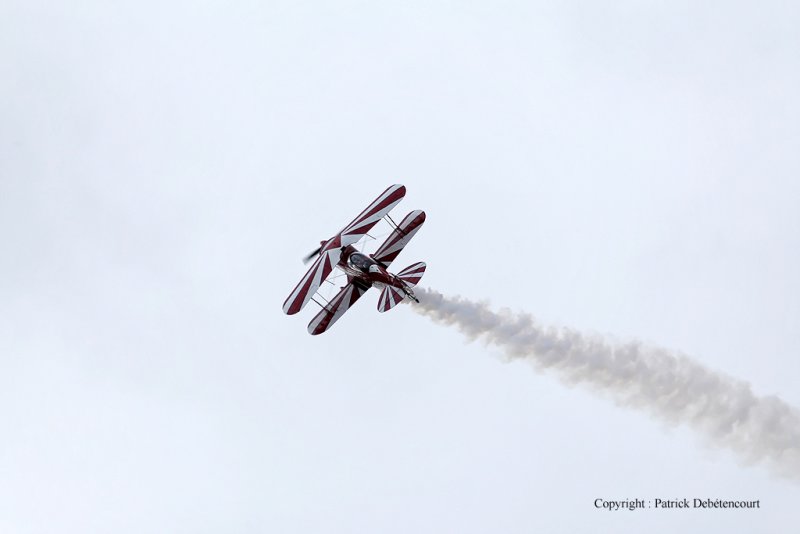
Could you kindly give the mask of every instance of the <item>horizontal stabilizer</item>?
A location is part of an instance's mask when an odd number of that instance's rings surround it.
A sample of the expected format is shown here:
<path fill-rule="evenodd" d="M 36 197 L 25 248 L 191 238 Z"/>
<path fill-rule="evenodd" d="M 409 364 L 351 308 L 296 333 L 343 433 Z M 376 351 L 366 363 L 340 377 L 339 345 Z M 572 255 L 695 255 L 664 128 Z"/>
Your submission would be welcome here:
<path fill-rule="evenodd" d="M 404 300 L 405 296 L 400 290 L 390 286 L 386 286 L 380 294 L 378 302 L 378 312 L 384 312 L 389 310 Z"/>
<path fill-rule="evenodd" d="M 425 272 L 426 266 L 425 262 L 419 262 L 405 268 L 397 274 L 398 277 L 412 287 L 418 284 Z"/>

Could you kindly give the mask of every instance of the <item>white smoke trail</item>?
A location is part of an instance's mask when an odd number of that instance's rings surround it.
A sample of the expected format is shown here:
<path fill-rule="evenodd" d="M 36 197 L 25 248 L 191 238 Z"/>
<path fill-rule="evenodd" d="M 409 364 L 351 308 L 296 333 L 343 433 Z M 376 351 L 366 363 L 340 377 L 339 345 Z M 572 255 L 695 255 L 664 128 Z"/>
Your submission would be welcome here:
<path fill-rule="evenodd" d="M 687 424 L 708 438 L 709 443 L 731 449 L 748 463 L 765 462 L 779 475 L 800 481 L 800 411 L 774 396 L 757 397 L 751 390 L 749 384 L 709 369 L 681 355 L 635 343 L 612 344 L 598 336 L 587 336 L 566 328 L 545 328 L 537 324 L 530 315 L 503 310 L 494 313 L 486 303 L 475 303 L 460 297 L 450 298 L 430 289 L 417 288 L 416 292 L 420 302 L 411 308 L 438 323 L 455 326 L 471 340 L 480 338 L 503 349 L 509 358 L 529 361 L 538 369 L 553 369 L 565 382 L 584 384 L 611 396 L 617 404 L 641 409 L 672 424 Z"/>

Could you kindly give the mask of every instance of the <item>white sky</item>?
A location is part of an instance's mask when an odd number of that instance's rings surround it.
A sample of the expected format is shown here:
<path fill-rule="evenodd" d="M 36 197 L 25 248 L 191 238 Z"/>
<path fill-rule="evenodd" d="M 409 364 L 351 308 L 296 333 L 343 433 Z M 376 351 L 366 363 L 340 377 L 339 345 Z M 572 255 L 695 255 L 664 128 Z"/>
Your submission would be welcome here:
<path fill-rule="evenodd" d="M 375 310 L 377 294 L 369 295 L 327 334 L 313 338 L 305 332 L 313 310 L 286 318 L 280 305 L 304 271 L 299 258 L 337 230 L 391 183 L 405 183 L 409 193 L 395 214 L 425 208 L 429 220 L 395 265 L 428 262 L 424 286 L 534 313 L 540 321 L 671 347 L 799 406 L 800 273 L 800 9 L 795 2 L 637 2 L 493 3 L 255 2 L 81 2 L 62 4 L 11 0 L 0 5 L 0 254 L 0 531 L 9 533 L 274 532 L 460 532 L 789 532 L 796 527 L 798 487 L 705 445 L 687 429 L 671 428 L 518 364 L 503 364 L 497 350 L 471 344 L 403 308 L 381 315 Z M 596 498 L 760 498 L 759 511 L 597 511 L 591 503 Z"/>

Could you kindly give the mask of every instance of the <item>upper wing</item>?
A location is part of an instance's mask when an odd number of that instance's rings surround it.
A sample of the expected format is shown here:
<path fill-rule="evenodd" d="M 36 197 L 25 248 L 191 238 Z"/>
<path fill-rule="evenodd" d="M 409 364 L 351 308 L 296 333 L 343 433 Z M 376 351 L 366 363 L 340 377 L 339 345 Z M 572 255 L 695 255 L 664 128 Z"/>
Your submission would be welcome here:
<path fill-rule="evenodd" d="M 415 234 L 420 229 L 426 218 L 425 212 L 421 210 L 415 210 L 408 214 L 394 231 L 389 236 L 386 240 L 372 256 L 376 260 L 388 267 L 394 260 Z"/>
<path fill-rule="evenodd" d="M 283 309 L 286 314 L 295 314 L 303 308 L 315 293 L 339 260 L 341 255 L 341 249 L 358 241 L 405 196 L 406 189 L 404 185 L 395 184 L 388 188 L 374 201 L 332 239 L 327 242 L 323 248 L 320 256 L 314 263 L 284 303 Z"/>
<path fill-rule="evenodd" d="M 287 314 L 291 315 L 296 313 L 302 309 L 316 292 L 320 286 L 325 280 L 339 260 L 341 255 L 341 250 L 336 248 L 322 252 L 286 300 L 283 306 L 283 311 Z"/>
<path fill-rule="evenodd" d="M 404 185 L 395 184 L 388 188 L 350 223 L 339 233 L 341 241 L 340 246 L 346 246 L 357 242 L 382 218 L 394 207 L 400 202 L 405 195 L 406 189 Z"/>
<path fill-rule="evenodd" d="M 308 332 L 313 335 L 317 335 L 327 330 L 366 292 L 369 288 L 351 282 L 342 288 L 326 307 L 321 310 L 308 325 Z"/>

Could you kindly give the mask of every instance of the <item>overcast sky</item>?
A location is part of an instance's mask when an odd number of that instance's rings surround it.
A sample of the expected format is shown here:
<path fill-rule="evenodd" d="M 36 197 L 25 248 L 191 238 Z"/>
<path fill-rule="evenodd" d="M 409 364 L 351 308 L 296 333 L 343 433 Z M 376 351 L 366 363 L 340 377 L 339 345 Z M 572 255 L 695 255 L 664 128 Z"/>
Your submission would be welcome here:
<path fill-rule="evenodd" d="M 791 532 L 797 521 L 798 485 L 707 445 L 687 428 L 672 428 L 519 363 L 504 363 L 500 353 L 418 316 L 405 306 L 378 315 L 376 291 L 366 296 L 329 333 L 313 338 L 306 331 L 313 309 L 287 318 L 280 307 L 305 270 L 299 258 L 336 232 L 391 183 L 404 183 L 409 192 L 395 214 L 424 208 L 429 220 L 394 264 L 429 263 L 422 285 L 534 314 L 539 321 L 679 350 L 709 367 L 750 382 L 754 391 L 800 406 L 800 210 L 800 9 L 796 2 L 559 2 L 241 2 L 38 2 L 6 0 L 0 6 L 0 395 L 0 531 L 7 533 L 278 532 L 282 533 Z M 594 499 L 657 498 L 761 499 L 761 510 L 607 512 L 593 508 Z"/>

